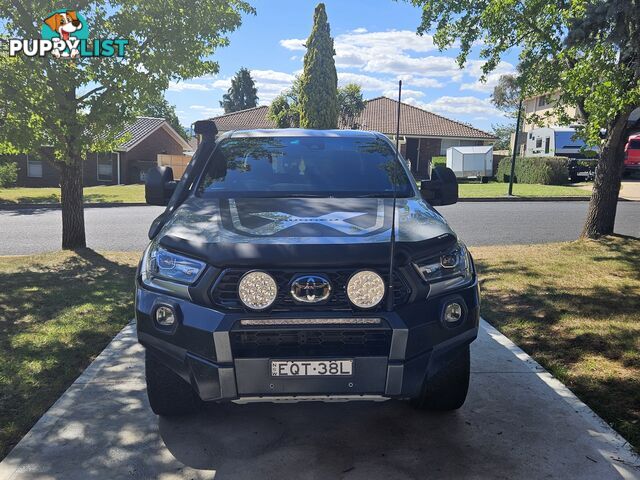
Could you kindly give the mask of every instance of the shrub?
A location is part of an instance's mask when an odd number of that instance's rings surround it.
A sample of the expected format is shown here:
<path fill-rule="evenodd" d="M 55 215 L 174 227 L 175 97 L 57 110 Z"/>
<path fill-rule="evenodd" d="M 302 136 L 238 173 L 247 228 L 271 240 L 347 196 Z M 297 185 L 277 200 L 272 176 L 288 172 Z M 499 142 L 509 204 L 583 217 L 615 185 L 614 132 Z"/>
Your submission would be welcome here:
<path fill-rule="evenodd" d="M 557 185 L 569 183 L 568 159 L 564 157 L 526 157 L 522 158 L 516 158 L 514 183 L 536 184 Z M 511 159 L 507 157 L 500 161 L 498 167 L 496 175 L 498 181 L 503 182 L 509 182 L 511 163 Z"/>
<path fill-rule="evenodd" d="M 431 161 L 432 165 L 432 167 L 441 166 L 446 166 L 446 157 L 444 156 L 434 156 Z"/>
<path fill-rule="evenodd" d="M 8 161 L 0 163 L 0 187 L 8 187 L 16 185 L 18 174 L 18 166 L 16 162 L 11 161 Z"/>

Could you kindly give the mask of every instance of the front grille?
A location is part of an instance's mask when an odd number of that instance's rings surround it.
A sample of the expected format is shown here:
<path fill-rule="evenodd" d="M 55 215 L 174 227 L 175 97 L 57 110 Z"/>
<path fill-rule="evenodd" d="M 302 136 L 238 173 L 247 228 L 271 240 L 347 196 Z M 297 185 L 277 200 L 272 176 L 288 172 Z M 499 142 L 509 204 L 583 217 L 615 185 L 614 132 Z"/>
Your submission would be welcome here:
<path fill-rule="evenodd" d="M 329 309 L 333 311 L 348 311 L 355 310 L 348 300 L 346 293 L 346 282 L 357 269 L 342 269 L 330 271 L 317 271 L 267 270 L 273 276 L 278 286 L 278 296 L 270 311 L 320 311 Z M 322 274 L 328 278 L 332 287 L 332 293 L 327 301 L 316 304 L 299 304 L 295 302 L 290 293 L 290 284 L 295 277 L 302 274 Z M 233 269 L 223 271 L 211 290 L 211 297 L 214 305 L 226 310 L 244 310 L 237 293 L 237 285 L 241 278 L 248 270 Z M 407 302 L 411 292 L 400 276 L 395 272 L 394 277 L 394 305 L 401 305 Z M 386 282 L 388 275 L 382 275 Z"/>
<path fill-rule="evenodd" d="M 230 331 L 231 346 L 234 358 L 291 358 L 375 356 L 387 356 L 390 350 L 391 338 L 391 329 L 385 328 L 303 329 L 266 329 L 234 330 Z"/>

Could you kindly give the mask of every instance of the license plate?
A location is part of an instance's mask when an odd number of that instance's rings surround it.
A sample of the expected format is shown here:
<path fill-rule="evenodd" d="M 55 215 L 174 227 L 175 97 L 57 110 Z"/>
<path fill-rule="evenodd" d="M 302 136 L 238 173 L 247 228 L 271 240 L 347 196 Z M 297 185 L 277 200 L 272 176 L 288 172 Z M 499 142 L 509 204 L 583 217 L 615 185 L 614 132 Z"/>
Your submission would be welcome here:
<path fill-rule="evenodd" d="M 352 375 L 353 369 L 353 360 L 327 360 L 317 361 L 310 360 L 306 361 L 271 361 L 271 376 L 286 377 L 330 376 L 348 376 Z"/>

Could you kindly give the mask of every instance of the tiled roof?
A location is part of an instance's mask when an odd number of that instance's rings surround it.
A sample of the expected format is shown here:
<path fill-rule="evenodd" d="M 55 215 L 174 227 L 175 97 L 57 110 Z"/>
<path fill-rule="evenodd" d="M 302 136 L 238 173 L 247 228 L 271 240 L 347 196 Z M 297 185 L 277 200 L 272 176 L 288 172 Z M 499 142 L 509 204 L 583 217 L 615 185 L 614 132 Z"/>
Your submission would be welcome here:
<path fill-rule="evenodd" d="M 214 121 L 219 132 L 224 132 L 232 130 L 261 129 L 265 129 L 276 128 L 275 123 L 267 118 L 269 106 L 260 106 L 215 117 L 210 120 Z"/>
<path fill-rule="evenodd" d="M 444 137 L 454 137 L 488 139 L 496 139 L 493 135 L 460 122 L 452 120 L 405 103 L 401 103 L 400 135 L 406 135 Z M 378 131 L 385 134 L 395 134 L 396 130 L 398 101 L 385 97 L 378 97 L 367 101 L 365 109 L 360 117 L 356 121 L 360 129 Z"/>
<path fill-rule="evenodd" d="M 401 135 L 471 138 L 484 139 L 496 139 L 493 135 L 460 122 L 449 119 L 402 102 L 400 131 Z M 360 129 L 375 131 L 390 135 L 396 132 L 397 101 L 383 96 L 366 101 L 365 109 L 362 114 L 356 121 Z M 220 132 L 235 130 L 267 129 L 276 127 L 273 121 L 267 119 L 268 106 L 261 106 L 212 118 Z"/>
<path fill-rule="evenodd" d="M 118 147 L 118 150 L 126 151 L 138 143 L 159 128 L 162 124 L 166 122 L 165 118 L 145 117 L 138 117 L 134 122 L 125 126 L 120 134 L 118 134 L 117 138 L 122 138 L 127 134 L 128 139 Z"/>

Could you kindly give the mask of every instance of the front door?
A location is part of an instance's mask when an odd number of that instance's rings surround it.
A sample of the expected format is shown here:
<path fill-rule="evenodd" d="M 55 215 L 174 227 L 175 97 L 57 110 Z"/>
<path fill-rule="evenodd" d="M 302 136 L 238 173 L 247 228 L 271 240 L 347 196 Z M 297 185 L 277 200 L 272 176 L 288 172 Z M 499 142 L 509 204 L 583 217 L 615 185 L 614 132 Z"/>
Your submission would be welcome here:
<path fill-rule="evenodd" d="M 410 162 L 411 166 L 411 170 L 416 176 L 418 172 L 418 139 L 414 138 L 407 138 L 406 143 L 406 159 Z"/>

